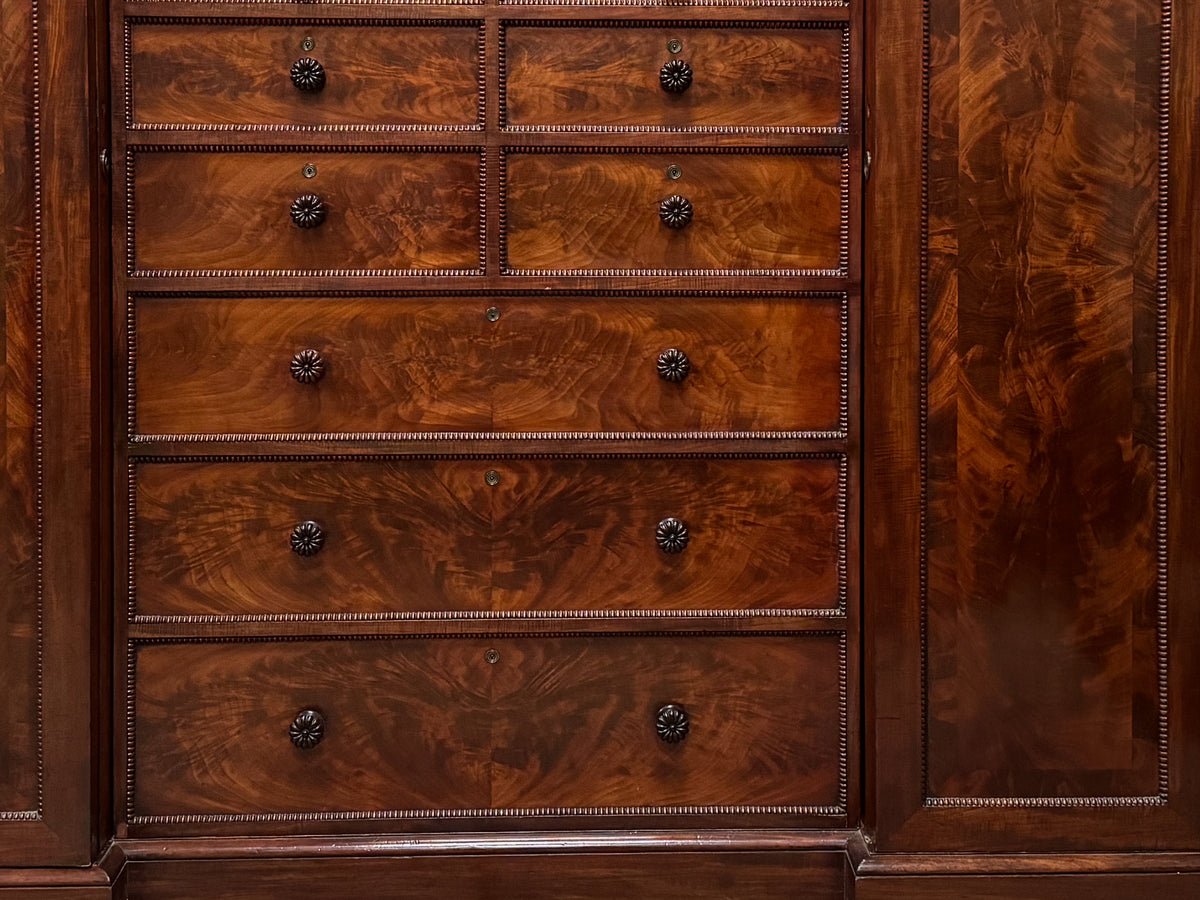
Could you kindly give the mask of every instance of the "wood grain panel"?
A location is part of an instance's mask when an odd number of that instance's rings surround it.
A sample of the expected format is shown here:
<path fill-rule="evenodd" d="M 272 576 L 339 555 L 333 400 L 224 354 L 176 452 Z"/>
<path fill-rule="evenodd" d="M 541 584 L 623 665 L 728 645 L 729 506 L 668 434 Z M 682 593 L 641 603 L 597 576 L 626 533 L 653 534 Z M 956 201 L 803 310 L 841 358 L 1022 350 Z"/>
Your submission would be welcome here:
<path fill-rule="evenodd" d="M 479 156 L 468 152 L 204 152 L 138 151 L 131 160 L 130 268 L 134 274 L 157 270 L 178 270 L 214 274 L 239 271 L 370 272 L 429 270 L 478 270 L 480 263 Z M 294 199 L 305 194 L 319 195 L 328 209 L 324 223 L 314 228 L 297 228 L 289 213 Z M 317 167 L 316 177 L 305 178 L 302 170 L 310 163 Z"/>
<path fill-rule="evenodd" d="M 827 807 L 831 814 L 845 803 L 840 784 L 839 636 L 816 637 L 607 639 L 546 639 L 515 641 L 501 648 L 493 690 L 493 805 L 500 807 L 731 805 Z M 690 719 L 687 737 L 674 745 L 660 740 L 653 726 L 656 713 L 666 702 L 684 706 Z"/>
<path fill-rule="evenodd" d="M 506 124 L 518 127 L 584 126 L 590 128 L 620 126 L 684 128 L 745 127 L 835 129 L 843 125 L 842 84 L 847 61 L 843 57 L 843 29 L 833 25 L 822 28 L 750 27 L 703 28 L 673 24 L 654 27 L 614 27 L 589 24 L 583 27 L 508 26 L 504 35 L 506 77 L 504 97 Z M 687 62 L 695 73 L 691 85 L 681 95 L 664 92 L 659 82 L 660 67 L 673 57 Z M 669 40 L 681 40 L 682 51 L 674 57 L 667 49 Z"/>
<path fill-rule="evenodd" d="M 839 635 L 801 637 L 704 638 L 501 638 L 148 645 L 137 650 L 134 816 L 138 817 L 423 810 L 509 810 L 547 806 L 637 808 L 665 805 L 776 805 L 837 807 L 843 802 L 839 680 Z M 655 733 L 655 714 L 667 702 L 682 703 L 692 719 L 687 738 L 667 746 Z M 325 719 L 325 737 L 305 751 L 292 746 L 287 728 L 302 709 L 316 709 Z"/>
<path fill-rule="evenodd" d="M 490 500 L 481 465 L 409 459 L 403 462 L 273 463 L 140 465 L 137 470 L 135 534 L 137 546 L 133 567 L 138 611 L 143 614 L 210 614 L 282 612 L 313 613 L 483 609 L 490 608 Z M 316 521 L 325 533 L 325 544 L 317 555 L 304 558 L 291 551 L 292 528 L 304 521 Z"/>
<path fill-rule="evenodd" d="M 433 126 L 466 128 L 475 125 L 479 114 L 480 32 L 474 24 L 418 26 L 388 21 L 372 26 L 311 22 L 284 25 L 216 23 L 206 21 L 134 22 L 128 26 L 130 94 L 127 120 L 132 127 L 163 125 L 206 126 Z M 302 58 L 314 58 L 325 68 L 325 87 L 317 93 L 303 93 L 290 80 L 291 64 Z M 311 52 L 301 48 L 305 37 L 316 41 Z"/>
<path fill-rule="evenodd" d="M 0 9 L 0 32 L 8 49 L 0 58 L 0 82 L 4 87 L 0 118 L 5 138 L 0 145 L 0 288 L 3 328 L 0 338 L 0 398 L 4 405 L 0 419 L 0 508 L 6 524 L 0 531 L 0 577 L 5 585 L 0 600 L 0 720 L 0 814 L 31 814 L 38 806 L 38 718 L 36 688 L 39 677 L 37 647 L 38 598 L 35 423 L 37 407 L 37 355 L 36 321 L 39 298 L 34 190 L 36 177 L 31 142 L 32 93 L 29 72 L 32 61 L 30 42 L 35 22 L 26 6 L 6 4 Z"/>
<path fill-rule="evenodd" d="M 840 604 L 839 555 L 839 462 L 834 459 L 815 460 L 597 459 L 544 462 L 507 460 L 494 464 L 501 477 L 495 505 L 493 566 L 493 606 L 497 609 L 715 609 L 834 608 Z M 686 522 L 690 541 L 679 554 L 663 553 L 655 543 L 656 524 L 670 516 Z"/>
<path fill-rule="evenodd" d="M 739 900 L 748 896 L 763 900 L 843 900 L 842 873 L 844 854 L 831 852 L 712 852 L 660 853 L 543 854 L 359 857 L 348 859 L 293 859 L 282 865 L 278 860 L 223 859 L 138 863 L 129 865 L 129 900 L 209 900 L 215 890 L 226 900 L 278 900 L 282 897 L 312 894 L 331 900 L 422 900 L 441 896 L 472 900 L 492 900 L 497 897 L 520 897 L 524 900 L 643 900 L 648 897 L 686 896 L 695 900 Z"/>
<path fill-rule="evenodd" d="M 133 575 L 137 612 L 144 615 L 488 610 L 733 609 L 835 608 L 844 600 L 840 557 L 844 541 L 838 459 L 663 460 L 606 458 L 577 460 L 201 463 L 144 464 L 137 467 Z M 311 520 L 326 532 L 325 546 L 314 556 L 302 559 L 290 550 L 290 533 L 297 523 Z M 670 515 L 685 521 L 691 538 L 684 552 L 667 555 L 655 543 L 656 525 Z M 484 483 L 488 469 L 500 476 L 495 488 Z"/>
<path fill-rule="evenodd" d="M 843 156 L 823 153 L 767 154 L 700 154 L 676 153 L 615 154 L 551 152 L 509 153 L 506 158 L 505 191 L 506 226 L 505 231 L 506 265 L 513 270 L 569 271 L 618 270 L 733 270 L 820 271 L 841 269 L 846 248 L 843 239 Z M 692 202 L 695 216 L 685 228 L 671 229 L 659 219 L 659 202 L 677 194 Z M 666 175 L 668 165 L 679 165 L 683 175 L 676 181 Z"/>
<path fill-rule="evenodd" d="M 1159 791 L 1158 667 L 1156 659 L 1158 514 L 1155 330 L 1156 276 L 1158 28 L 1155 2 L 1054 2 L 933 0 L 931 14 L 927 456 L 928 790 L 935 797 L 1111 797 L 1156 795 Z"/>
<path fill-rule="evenodd" d="M 654 432 L 838 430 L 844 401 L 841 298 L 725 299 L 508 298 L 491 300 L 423 299 L 295 299 L 138 297 L 136 303 L 135 352 L 138 431 L 147 434 L 486 431 Z M 327 368 L 316 384 L 298 384 L 288 372 L 292 355 L 303 349 L 319 350 Z M 692 368 L 682 384 L 667 383 L 657 374 L 657 357 L 669 347 L 686 351 Z M 493 324 L 484 315 L 491 303 L 501 316 Z"/>
<path fill-rule="evenodd" d="M 329 811 L 373 811 L 412 808 L 482 808 L 488 804 L 489 725 L 486 714 L 490 668 L 475 642 L 431 640 L 162 646 L 142 646 L 137 655 L 134 815 L 297 813 Z M 304 751 L 293 746 L 288 731 L 296 714 L 312 708 L 325 717 L 325 736 L 316 746 Z"/>

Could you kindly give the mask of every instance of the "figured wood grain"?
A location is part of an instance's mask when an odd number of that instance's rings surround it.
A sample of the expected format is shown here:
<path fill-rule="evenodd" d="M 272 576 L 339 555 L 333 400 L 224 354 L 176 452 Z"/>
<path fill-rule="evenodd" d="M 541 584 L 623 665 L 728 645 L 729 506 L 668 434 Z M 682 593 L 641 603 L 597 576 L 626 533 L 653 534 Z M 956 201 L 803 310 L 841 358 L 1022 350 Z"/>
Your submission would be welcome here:
<path fill-rule="evenodd" d="M 34 197 L 35 174 L 31 143 L 32 85 L 29 76 L 32 58 L 29 38 L 36 24 L 28 7 L 6 4 L 0 11 L 0 31 L 9 49 L 0 58 L 0 82 L 5 88 L 0 110 L 5 138 L 0 147 L 0 289 L 4 328 L 0 338 L 0 399 L 4 404 L 0 423 L 0 511 L 7 524 L 0 532 L 0 576 L 5 586 L 0 601 L 0 701 L 0 815 L 36 811 L 38 804 L 38 715 L 36 697 L 39 663 L 37 651 L 38 598 L 35 423 L 37 362 L 36 327 L 38 296 Z"/>
<path fill-rule="evenodd" d="M 693 27 L 673 24 L 659 27 L 547 27 L 511 25 L 504 32 L 506 72 L 504 110 L 508 125 L 520 127 L 587 126 L 807 128 L 835 129 L 842 124 L 842 76 L 848 61 L 842 57 L 843 29 L 832 24 L 824 28 Z M 666 93 L 659 84 L 659 68 L 672 57 L 686 61 L 695 73 L 691 85 L 681 94 Z M 666 49 L 669 40 L 681 40 L 682 50 L 674 56 Z"/>
<path fill-rule="evenodd" d="M 395 22 L 372 26 L 307 23 L 291 25 L 141 22 L 135 20 L 129 27 L 131 94 L 126 118 L 134 128 L 156 125 L 317 126 L 435 126 L 464 128 L 475 125 L 479 113 L 480 34 L 475 24 L 421 26 Z M 326 69 L 325 87 L 317 93 L 303 93 L 295 88 L 289 76 L 291 65 L 300 58 L 314 58 Z M 316 46 L 307 52 L 300 43 L 311 36 Z"/>
<path fill-rule="evenodd" d="M 232 813 L 362 811 L 434 807 L 479 808 L 488 804 L 489 722 L 478 713 L 487 707 L 489 671 L 477 642 L 430 641 L 310 642 L 293 644 L 157 645 L 140 648 L 137 658 L 134 815 Z M 294 747 L 287 732 L 297 712 L 315 708 L 325 719 L 325 736 L 316 746 L 304 751 Z"/>
<path fill-rule="evenodd" d="M 480 263 L 479 155 L 469 152 L 216 152 L 138 151 L 133 156 L 132 219 L 130 230 L 132 271 L 173 270 L 208 272 L 269 270 L 309 272 L 327 270 L 478 270 Z M 328 211 L 324 222 L 316 228 L 296 227 L 289 212 L 293 200 L 308 193 L 321 197 Z M 310 163 L 318 169 L 315 177 L 305 178 L 302 170 Z"/>
<path fill-rule="evenodd" d="M 835 608 L 842 598 L 839 462 L 835 459 L 788 460 L 644 459 L 605 458 L 588 460 L 430 460 L 141 464 L 137 467 L 132 569 L 137 613 L 145 615 L 531 610 Z M 692 538 L 683 554 L 664 554 L 654 541 L 657 523 L 670 515 L 685 520 Z M 290 551 L 289 538 L 295 523 L 314 520 L 326 531 L 325 546 L 306 559 Z M 498 485 L 485 484 L 488 470 L 498 472 Z"/>
<path fill-rule="evenodd" d="M 836 154 L 721 154 L 508 152 L 505 160 L 506 266 L 514 270 L 840 270 L 843 256 L 842 199 L 843 158 Z M 659 201 L 680 194 L 694 205 L 694 219 L 683 229 L 668 228 L 659 218 Z M 665 174 L 669 165 L 679 165 L 683 176 L 674 181 Z"/>
<path fill-rule="evenodd" d="M 139 816 L 421 810 L 502 810 L 544 806 L 621 808 L 663 805 L 791 805 L 836 807 L 839 803 L 839 636 L 737 638 L 494 638 L 167 645 L 143 645 L 137 653 L 134 815 Z M 654 716 L 661 704 L 674 701 L 688 707 L 693 726 L 684 742 L 666 746 L 655 733 Z M 308 751 L 294 748 L 286 730 L 300 709 L 317 709 L 326 720 L 324 739 Z"/>
<path fill-rule="evenodd" d="M 844 393 L 841 341 L 844 299 L 831 297 L 767 299 L 655 298 L 332 299 L 136 297 L 135 349 L 137 430 L 143 434 L 314 433 L 441 431 L 813 431 L 838 429 Z M 315 348 L 325 361 L 325 374 L 315 385 L 298 384 L 287 369 L 294 352 Z M 655 369 L 659 354 L 671 347 L 687 352 L 692 370 L 681 384 L 665 382 Z M 496 323 L 485 318 L 488 307 L 500 312 Z"/>
<path fill-rule="evenodd" d="M 546 639 L 512 642 L 502 648 L 493 686 L 492 803 L 499 807 L 730 805 L 840 807 L 839 776 L 843 771 L 839 748 L 838 635 L 803 637 L 648 639 Z M 689 734 L 676 745 L 660 741 L 653 728 L 655 714 L 666 702 L 683 706 L 689 717 Z"/>
<path fill-rule="evenodd" d="M 491 501 L 480 464 L 410 460 L 402 462 L 205 465 L 201 464 L 141 465 L 137 469 L 135 534 L 137 543 L 133 563 L 137 611 L 143 614 L 218 614 L 286 611 L 303 613 L 405 611 L 450 609 L 479 610 L 490 608 L 490 547 L 488 543 Z M 317 555 L 305 558 L 291 551 L 290 536 L 296 523 L 315 520 L 325 533 L 325 544 Z"/>
<path fill-rule="evenodd" d="M 929 183 L 927 533 L 928 792 L 935 797 L 1133 797 L 1159 794 L 1159 750 L 1156 563 L 1159 550 L 1155 497 L 1164 473 L 1157 469 L 1156 319 L 1158 4 L 1151 2 L 1024 2 L 1020 0 L 936 0 L 931 5 Z"/>
<path fill-rule="evenodd" d="M 634 900 L 681 895 L 700 900 L 739 900 L 745 896 L 773 900 L 802 896 L 811 900 L 842 900 L 843 854 L 830 852 L 696 852 L 688 853 L 517 854 L 493 856 L 410 857 L 290 860 L 285 866 L 274 860 L 176 861 L 132 864 L 129 868 L 129 900 L 208 900 L 217 889 L 226 900 L 277 900 L 281 897 L 312 893 L 331 900 L 356 900 L 364 896 L 386 900 L 411 900 L 441 896 L 475 900 L 519 896 L 528 900 Z"/>

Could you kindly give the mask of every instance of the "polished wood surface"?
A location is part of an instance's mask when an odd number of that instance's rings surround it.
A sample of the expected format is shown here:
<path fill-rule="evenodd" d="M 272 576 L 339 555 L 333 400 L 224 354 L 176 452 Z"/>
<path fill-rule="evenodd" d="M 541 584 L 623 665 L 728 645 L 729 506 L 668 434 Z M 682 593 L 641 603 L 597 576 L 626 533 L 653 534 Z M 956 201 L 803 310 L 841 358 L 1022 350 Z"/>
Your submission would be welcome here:
<path fill-rule="evenodd" d="M 606 432 L 837 431 L 845 401 L 842 350 L 844 298 L 794 297 L 755 300 L 702 298 L 506 298 L 487 299 L 193 298 L 160 296 L 135 298 L 136 428 L 146 434 L 346 433 L 452 431 L 601 431 Z M 288 370 L 293 354 L 304 349 L 316 349 L 324 359 L 325 374 L 314 384 L 297 383 Z M 690 367 L 682 383 L 667 382 L 657 372 L 658 356 L 671 347 L 685 351 Z"/>
<path fill-rule="evenodd" d="M 470 151 L 414 151 L 337 153 L 323 150 L 308 152 L 194 152 L 141 150 L 132 155 L 130 261 L 133 272 L 176 271 L 214 274 L 230 271 L 316 272 L 323 271 L 478 270 L 480 265 L 479 155 Z M 316 228 L 299 228 L 293 222 L 289 210 L 297 196 L 318 195 L 327 207 L 326 220 Z M 315 165 L 316 177 L 305 178 L 304 167 Z"/>
<path fill-rule="evenodd" d="M 512 270 L 555 271 L 719 270 L 840 271 L 847 248 L 842 226 L 844 158 L 836 153 L 692 153 L 663 151 L 642 153 L 511 152 L 506 155 L 504 193 L 506 266 Z M 671 229 L 659 219 L 659 202 L 678 194 L 692 203 L 695 216 L 685 228 Z M 673 181 L 666 172 L 672 164 L 682 169 L 681 177 Z"/>
<path fill-rule="evenodd" d="M 839 462 L 834 459 L 596 459 L 433 460 L 191 463 L 140 464 L 136 471 L 132 578 L 139 615 L 542 610 L 834 608 L 844 601 L 839 571 Z M 290 534 L 298 522 L 316 521 L 327 535 L 317 555 L 304 559 L 291 551 Z M 669 515 L 685 521 L 691 538 L 682 553 L 666 554 L 656 545 L 656 526 Z M 489 470 L 499 478 L 494 487 L 485 481 Z"/>
<path fill-rule="evenodd" d="M 1181 900 L 1200 895 L 1200 873 L 1123 874 L 1119 873 L 1032 876 L 1028 875 L 942 876 L 912 878 L 890 877 L 860 879 L 855 883 L 854 900 L 1124 900 L 1136 897 L 1157 897 Z"/>
<path fill-rule="evenodd" d="M 508 638 L 163 645 L 142 646 L 137 652 L 134 817 L 222 814 L 377 812 L 411 810 L 505 810 L 551 808 L 778 805 L 840 807 L 839 639 L 835 636 L 740 638 Z M 316 709 L 325 718 L 325 737 L 311 749 L 293 747 L 287 731 L 298 711 Z M 684 705 L 691 728 L 680 743 L 666 744 L 655 732 L 655 714 L 667 702 Z"/>
<path fill-rule="evenodd" d="M 536 900 L 643 900 L 647 897 L 683 895 L 700 900 L 738 900 L 747 896 L 768 900 L 801 897 L 811 900 L 835 900 L 842 897 L 842 856 L 834 852 L 803 853 L 738 852 L 549 854 L 496 857 L 463 856 L 438 859 L 404 857 L 352 859 L 178 861 L 129 866 L 129 900 L 208 900 L 217 889 L 226 900 L 278 900 L 282 897 L 311 893 L 333 900 L 355 900 L 364 896 L 386 900 L 409 900 L 446 896 L 468 900 L 512 896 Z"/>
<path fill-rule="evenodd" d="M 669 23 L 652 27 L 508 25 L 504 32 L 506 125 L 518 127 L 790 128 L 835 129 L 843 125 L 842 86 L 848 63 L 843 52 L 844 29 L 832 24 L 824 28 L 790 27 L 785 24 L 715 28 Z M 694 73 L 692 82 L 682 94 L 672 94 L 661 89 L 660 68 L 672 58 L 686 61 Z M 682 50 L 673 55 L 667 47 L 671 40 L 679 40 Z"/>
<path fill-rule="evenodd" d="M 368 126 L 467 128 L 474 126 L 480 114 L 481 37 L 477 24 L 465 22 L 460 25 L 382 22 L 377 25 L 326 23 L 271 25 L 256 22 L 216 24 L 210 20 L 128 22 L 130 96 L 128 100 L 127 121 L 137 129 L 159 126 L 239 126 L 243 127 Z M 304 93 L 296 88 L 289 75 L 293 63 L 309 57 L 323 65 L 326 79 L 320 92 Z M 315 43 L 311 50 L 303 49 L 306 38 Z"/>

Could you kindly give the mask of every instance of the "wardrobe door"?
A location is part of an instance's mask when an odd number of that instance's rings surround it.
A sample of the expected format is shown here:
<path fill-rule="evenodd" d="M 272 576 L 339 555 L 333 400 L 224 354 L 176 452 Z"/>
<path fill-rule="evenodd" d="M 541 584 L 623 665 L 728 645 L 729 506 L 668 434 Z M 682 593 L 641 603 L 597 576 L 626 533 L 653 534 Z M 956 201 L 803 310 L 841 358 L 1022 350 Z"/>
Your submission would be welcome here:
<path fill-rule="evenodd" d="M 100 584 L 96 534 L 99 473 L 94 456 L 101 440 L 94 366 L 98 300 L 93 270 L 96 236 L 91 179 L 99 171 L 98 154 L 88 137 L 88 33 L 85 3 L 52 0 L 30 4 L 6 3 L 0 11 L 3 149 L 0 165 L 0 296 L 4 338 L 0 348 L 0 683 L 0 859 L 6 866 L 86 865 L 97 845 L 93 754 L 97 749 L 94 600 Z"/>
<path fill-rule="evenodd" d="M 1197 403 L 1195 121 L 1197 12 L 1170 0 L 925 0 L 919 16 L 911 3 L 878 0 L 874 20 L 873 174 L 867 190 L 866 383 L 866 578 L 870 740 L 878 847 L 882 850 L 1082 850 L 1196 847 L 1200 817 L 1194 766 L 1200 746 L 1197 711 L 1197 544 L 1187 533 L 1200 471 L 1200 432 L 1188 409 Z"/>

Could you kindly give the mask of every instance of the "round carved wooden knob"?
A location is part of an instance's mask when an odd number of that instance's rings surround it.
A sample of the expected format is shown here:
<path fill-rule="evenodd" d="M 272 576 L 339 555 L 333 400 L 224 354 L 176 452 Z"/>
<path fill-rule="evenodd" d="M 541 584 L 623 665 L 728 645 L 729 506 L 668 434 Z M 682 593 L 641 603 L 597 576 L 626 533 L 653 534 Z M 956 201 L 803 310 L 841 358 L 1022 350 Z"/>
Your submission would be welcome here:
<path fill-rule="evenodd" d="M 306 93 L 315 93 L 321 91 L 325 85 L 326 77 L 324 67 L 316 60 L 308 57 L 304 57 L 296 61 L 291 67 L 290 76 L 295 87 L 299 90 Z"/>
<path fill-rule="evenodd" d="M 660 377 L 667 382 L 676 383 L 682 382 L 690 372 L 690 360 L 684 351 L 675 348 L 671 348 L 662 352 L 657 358 L 657 370 Z"/>
<path fill-rule="evenodd" d="M 292 551 L 302 557 L 311 557 L 316 555 L 322 548 L 325 541 L 325 533 L 318 523 L 311 521 L 305 521 L 296 525 L 291 533 L 290 542 Z"/>
<path fill-rule="evenodd" d="M 301 228 L 309 229 L 319 227 L 326 218 L 326 207 L 321 198 L 313 194 L 305 194 L 296 198 L 291 205 L 290 214 L 295 225 Z"/>
<path fill-rule="evenodd" d="M 320 353 L 313 349 L 304 349 L 294 355 L 290 363 L 290 373 L 297 382 L 303 384 L 313 384 L 321 380 L 325 372 L 325 363 Z"/>
<path fill-rule="evenodd" d="M 655 725 L 658 736 L 665 742 L 673 744 L 681 742 L 687 735 L 690 727 L 689 718 L 685 709 L 677 704 L 667 704 L 658 710 L 655 719 Z"/>
<path fill-rule="evenodd" d="M 693 71 L 688 63 L 680 59 L 672 59 L 665 63 L 660 70 L 660 84 L 663 90 L 669 93 L 680 94 L 687 90 L 693 79 Z"/>
<path fill-rule="evenodd" d="M 665 226 L 675 229 L 680 229 L 689 224 L 693 216 L 693 207 L 690 201 L 680 195 L 673 195 L 659 202 L 659 216 Z"/>
<path fill-rule="evenodd" d="M 669 517 L 659 522 L 656 531 L 656 543 L 662 551 L 669 554 L 676 554 L 682 552 L 689 543 L 689 535 L 687 527 L 684 522 L 673 517 Z"/>
<path fill-rule="evenodd" d="M 323 739 L 325 728 L 325 721 L 322 715 L 315 710 L 307 709 L 298 713 L 289 728 L 289 735 L 292 742 L 298 749 L 307 750 L 316 746 Z"/>

